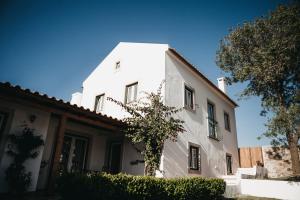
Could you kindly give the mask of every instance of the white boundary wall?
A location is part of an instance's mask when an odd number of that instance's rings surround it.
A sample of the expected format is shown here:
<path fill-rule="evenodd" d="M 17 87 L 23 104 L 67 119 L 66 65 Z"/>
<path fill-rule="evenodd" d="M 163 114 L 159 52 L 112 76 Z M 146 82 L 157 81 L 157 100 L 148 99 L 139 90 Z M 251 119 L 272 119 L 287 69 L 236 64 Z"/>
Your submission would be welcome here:
<path fill-rule="evenodd" d="M 299 200 L 300 198 L 300 182 L 285 181 L 265 180 L 242 179 L 240 179 L 240 180 L 240 191 L 242 195 L 248 195 L 260 197 L 265 197 L 281 199 L 295 200 Z"/>

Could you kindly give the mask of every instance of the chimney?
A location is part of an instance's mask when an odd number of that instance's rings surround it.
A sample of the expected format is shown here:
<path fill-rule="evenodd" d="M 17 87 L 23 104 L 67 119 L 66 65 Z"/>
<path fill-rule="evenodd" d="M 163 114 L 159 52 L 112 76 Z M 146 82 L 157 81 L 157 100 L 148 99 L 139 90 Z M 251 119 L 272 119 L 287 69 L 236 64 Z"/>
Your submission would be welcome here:
<path fill-rule="evenodd" d="M 226 94 L 226 82 L 225 77 L 221 77 L 217 79 L 218 81 L 218 88 Z"/>
<path fill-rule="evenodd" d="M 79 108 L 81 105 L 82 93 L 78 92 L 72 94 L 71 102 L 69 102 L 73 105 L 77 105 Z"/>

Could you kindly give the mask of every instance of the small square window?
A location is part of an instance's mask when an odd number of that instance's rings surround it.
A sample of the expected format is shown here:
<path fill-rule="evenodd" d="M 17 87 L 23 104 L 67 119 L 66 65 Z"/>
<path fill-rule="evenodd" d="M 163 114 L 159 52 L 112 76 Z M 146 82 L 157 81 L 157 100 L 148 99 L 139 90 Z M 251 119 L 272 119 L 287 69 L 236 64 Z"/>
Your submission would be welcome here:
<path fill-rule="evenodd" d="M 224 112 L 224 119 L 225 129 L 229 131 L 231 130 L 230 127 L 230 118 L 228 113 Z"/>
<path fill-rule="evenodd" d="M 189 148 L 189 169 L 194 170 L 199 170 L 200 168 L 200 161 L 199 157 L 200 159 L 199 152 L 199 147 L 193 146 L 191 145 Z"/>
<path fill-rule="evenodd" d="M 125 104 L 135 101 L 137 98 L 137 91 L 138 83 L 134 83 L 126 86 L 125 97 Z"/>
<path fill-rule="evenodd" d="M 192 110 L 194 110 L 194 90 L 189 87 L 185 86 L 184 99 L 185 108 Z"/>
<path fill-rule="evenodd" d="M 95 104 L 94 109 L 96 113 L 98 113 L 103 110 L 104 100 L 105 94 L 101 94 L 101 95 L 96 96 L 95 100 Z"/>
<path fill-rule="evenodd" d="M 120 68 L 120 61 L 117 61 L 115 65 L 115 68 L 116 70 Z"/>

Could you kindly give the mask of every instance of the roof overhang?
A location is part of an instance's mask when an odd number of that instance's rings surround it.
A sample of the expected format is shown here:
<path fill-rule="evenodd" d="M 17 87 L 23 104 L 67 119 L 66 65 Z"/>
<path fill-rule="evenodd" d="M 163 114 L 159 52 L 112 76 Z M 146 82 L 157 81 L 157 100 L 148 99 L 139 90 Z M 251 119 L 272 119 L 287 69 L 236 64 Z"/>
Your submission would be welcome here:
<path fill-rule="evenodd" d="M 193 72 L 209 86 L 219 95 L 232 105 L 232 106 L 237 107 L 238 107 L 238 104 L 233 100 L 226 94 L 221 90 L 212 82 L 205 76 L 194 66 L 189 62 L 181 55 L 174 49 L 173 48 L 169 48 L 167 52 L 168 52 L 171 54 L 180 61 L 186 66 Z"/>
<path fill-rule="evenodd" d="M 45 93 L 44 95 L 37 92 L 33 92 L 28 89 L 23 89 L 19 86 L 13 86 L 9 83 L 0 83 L 0 99 L 25 105 L 27 105 L 42 109 L 49 112 L 53 114 L 64 115 L 69 116 L 71 119 L 89 124 L 94 126 L 101 127 L 108 130 L 113 130 L 118 131 L 122 129 L 126 124 L 120 120 L 90 110 L 82 107 L 78 107 L 77 105 L 72 105 L 68 102 L 64 102 L 63 100 L 59 100 L 54 97 L 48 97 Z"/>

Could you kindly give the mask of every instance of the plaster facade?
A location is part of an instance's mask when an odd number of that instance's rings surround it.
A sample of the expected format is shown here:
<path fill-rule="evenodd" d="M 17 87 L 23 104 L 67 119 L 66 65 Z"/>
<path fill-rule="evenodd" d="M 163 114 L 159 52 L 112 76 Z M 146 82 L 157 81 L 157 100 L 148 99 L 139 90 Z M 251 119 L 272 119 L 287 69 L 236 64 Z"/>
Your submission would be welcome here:
<path fill-rule="evenodd" d="M 165 83 L 162 89 L 162 94 L 166 105 L 175 106 L 179 108 L 184 107 L 184 86 L 186 85 L 192 88 L 194 92 L 194 110 L 184 109 L 177 117 L 184 120 L 186 132 L 180 135 L 176 143 L 169 141 L 166 142 L 161 160 L 160 170 L 164 173 L 156 175 L 164 177 L 199 176 L 217 177 L 226 174 L 226 155 L 232 156 L 232 167 L 234 174 L 239 164 L 236 126 L 235 121 L 235 109 L 236 105 L 220 90 L 215 88 L 210 81 L 206 80 L 194 71 L 189 68 L 186 63 L 174 55 L 167 44 L 131 43 L 126 43 L 120 42 L 112 51 L 97 67 L 88 77 L 83 83 L 83 89 L 82 94 L 76 93 L 71 101 L 73 103 L 88 109 L 94 110 L 96 96 L 102 94 L 113 99 L 124 102 L 126 86 L 133 83 L 138 83 L 137 92 L 138 99 L 143 97 L 143 91 L 148 92 L 155 92 L 164 79 Z M 215 106 L 216 121 L 218 122 L 217 130 L 220 138 L 216 140 L 208 137 L 208 118 L 207 103 L 208 101 L 212 102 Z M 200 155 L 200 172 L 192 173 L 189 169 L 189 144 L 199 145 Z M 102 108 L 101 113 L 121 119 L 127 115 L 120 107 L 112 102 L 105 100 Z M 224 111 L 230 116 L 230 131 L 225 130 L 224 126 Z M 139 164 L 131 173 L 138 174 L 142 174 L 143 164 Z M 126 155 L 133 155 L 137 152 L 127 151 Z M 222 89 L 226 89 L 224 85 Z"/>

